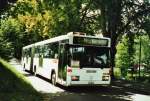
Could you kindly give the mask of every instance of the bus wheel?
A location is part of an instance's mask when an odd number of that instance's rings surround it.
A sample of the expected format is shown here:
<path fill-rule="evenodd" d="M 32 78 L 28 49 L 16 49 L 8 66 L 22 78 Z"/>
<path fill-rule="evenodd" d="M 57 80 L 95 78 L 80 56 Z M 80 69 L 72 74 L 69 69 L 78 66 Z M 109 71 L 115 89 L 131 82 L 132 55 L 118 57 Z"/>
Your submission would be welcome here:
<path fill-rule="evenodd" d="M 55 85 L 56 85 L 56 74 L 54 72 L 51 77 L 52 84 Z"/>
<path fill-rule="evenodd" d="M 36 70 L 36 66 L 34 66 L 34 73 L 35 77 L 37 73 Z"/>
<path fill-rule="evenodd" d="M 25 71 L 25 63 L 23 66 L 23 71 Z"/>

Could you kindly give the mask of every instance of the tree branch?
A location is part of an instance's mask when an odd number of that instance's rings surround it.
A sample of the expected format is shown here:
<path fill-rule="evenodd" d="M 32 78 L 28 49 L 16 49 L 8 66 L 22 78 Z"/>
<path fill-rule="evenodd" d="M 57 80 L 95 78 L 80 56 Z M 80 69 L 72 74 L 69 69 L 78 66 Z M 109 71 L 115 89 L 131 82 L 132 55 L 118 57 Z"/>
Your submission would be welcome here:
<path fill-rule="evenodd" d="M 150 7 L 148 7 L 148 8 L 140 11 L 134 14 L 133 16 L 129 17 L 129 19 L 127 23 L 117 32 L 119 33 L 124 32 L 127 27 L 128 27 L 131 22 L 135 21 L 135 19 L 139 18 L 141 16 L 145 15 L 150 14 Z"/>

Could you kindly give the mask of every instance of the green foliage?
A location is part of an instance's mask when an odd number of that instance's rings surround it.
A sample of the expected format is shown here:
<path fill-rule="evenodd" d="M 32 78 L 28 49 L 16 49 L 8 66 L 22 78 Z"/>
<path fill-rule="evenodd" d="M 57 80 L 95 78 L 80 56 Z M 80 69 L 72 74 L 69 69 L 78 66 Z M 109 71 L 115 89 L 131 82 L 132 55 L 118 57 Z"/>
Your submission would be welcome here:
<path fill-rule="evenodd" d="M 144 35 L 142 38 L 142 49 L 143 53 L 142 51 L 143 55 L 142 53 L 142 59 L 143 63 L 144 63 L 149 66 L 150 66 L 150 53 L 149 55 L 150 47 L 150 40 L 148 36 L 149 35 Z"/>
<path fill-rule="evenodd" d="M 127 69 L 130 67 L 131 63 L 130 65 L 131 61 L 130 63 L 130 57 L 128 51 L 128 47 L 129 49 L 128 44 L 129 38 L 127 36 L 123 36 L 123 39 L 122 40 L 117 46 L 116 61 L 116 68 L 120 68 L 121 69 L 121 73 L 123 77 L 127 76 Z"/>
<path fill-rule="evenodd" d="M 117 67 L 114 68 L 114 72 L 115 78 L 121 79 L 119 78 L 122 76 L 121 71 L 121 69 Z"/>
<path fill-rule="evenodd" d="M 43 40 L 45 38 L 49 37 L 49 35 L 51 31 L 53 28 L 54 21 L 53 20 L 53 12 L 50 10 L 45 9 L 47 8 L 42 8 L 45 7 L 43 3 L 43 1 L 31 0 L 18 0 L 18 1 L 14 7 L 13 6 L 10 12 L 12 16 L 13 14 L 13 17 L 17 19 L 23 26 L 24 32 L 28 34 L 28 36 L 33 36 L 30 42 L 31 43 L 41 40 Z"/>
<path fill-rule="evenodd" d="M 98 11 L 100 11 L 93 5 L 91 0 L 85 0 L 81 1 L 75 0 L 68 1 L 64 0 L 60 1 L 53 0 L 47 1 L 49 0 L 18 0 L 7 12 L 5 16 L 6 17 L 0 20 L 2 20 L 1 29 L 3 37 L 0 39 L 6 40 L 6 38 L 10 44 L 11 42 L 11 46 L 13 50 L 14 48 L 14 56 L 18 58 L 21 56 L 21 47 L 32 43 L 46 39 L 52 37 L 63 34 L 65 34 L 68 32 L 72 31 L 87 32 L 87 34 L 92 34 L 99 33 L 99 24 L 98 22 L 99 18 L 98 14 L 100 13 L 94 13 Z M 93 13 L 88 13 L 91 12 Z"/>
<path fill-rule="evenodd" d="M 4 39 L 0 38 L 0 57 L 2 58 L 9 59 L 11 55 L 12 50 L 13 51 L 12 45 L 9 41 L 8 43 L 7 40 L 2 40 Z"/>
<path fill-rule="evenodd" d="M 105 36 L 111 38 L 111 58 L 112 66 L 115 67 L 115 63 L 114 63 L 116 51 L 116 47 L 119 39 L 120 41 L 125 33 L 129 36 L 127 47 L 122 54 L 128 54 L 124 52 L 126 51 L 130 54 L 126 55 L 120 58 L 125 58 L 125 61 L 129 60 L 129 64 L 133 64 L 138 61 L 133 61 L 137 56 L 133 57 L 135 51 L 133 45 L 134 47 L 134 36 L 129 34 L 136 34 L 144 31 L 149 35 L 149 29 L 150 3 L 146 0 L 139 2 L 139 0 L 17 0 L 16 3 L 10 5 L 10 9 L 3 13 L 1 20 L 2 24 L 0 30 L 0 57 L 6 57 L 9 55 L 6 53 L 11 53 L 10 50 L 14 50 L 14 56 L 20 58 L 21 56 L 21 48 L 26 45 L 39 41 L 66 33 L 72 31 L 77 31 L 84 32 L 91 35 L 101 33 Z M 125 47 L 121 45 L 120 47 Z M 124 63 L 120 63 L 123 65 Z M 126 67 L 128 66 L 126 63 Z"/>
<path fill-rule="evenodd" d="M 150 48 L 150 41 L 149 43 L 150 40 L 148 35 L 141 35 L 141 61 L 142 63 L 140 64 L 144 64 L 148 66 L 149 68 L 150 64 L 150 56 L 149 52 Z M 135 63 L 137 63 L 139 62 L 139 55 L 140 43 L 140 39 L 139 41 L 140 36 L 136 36 L 135 41 L 136 39 L 135 47 L 134 47 L 136 51 L 135 58 L 134 62 L 135 60 Z"/>
<path fill-rule="evenodd" d="M 18 22 L 19 21 L 11 17 L 10 17 L 2 20 L 1 19 L 1 24 L 0 33 L 1 37 L 0 38 L 1 42 L 0 43 L 1 44 L 0 47 L 1 47 L 0 49 L 1 53 L 0 51 L 0 56 L 3 58 L 7 58 L 8 56 L 12 56 L 13 54 L 17 57 L 18 55 L 18 58 L 21 53 L 20 50 L 22 46 L 22 44 L 21 39 L 23 38 L 22 31 L 22 25 Z M 13 53 L 14 50 L 16 54 Z"/>
<path fill-rule="evenodd" d="M 136 35 L 134 39 L 133 40 L 135 41 L 130 41 L 129 35 L 125 36 L 123 36 L 123 38 L 119 44 L 117 46 L 116 63 L 117 72 L 115 69 L 114 73 L 115 71 L 117 76 L 119 74 L 118 69 L 120 68 L 122 76 L 128 78 L 126 79 L 130 79 L 131 76 L 133 76 L 137 75 L 138 70 L 137 69 L 135 66 L 138 66 L 139 62 L 140 46 L 140 36 L 141 38 L 141 66 L 145 66 L 144 67 L 141 71 L 142 76 L 145 76 L 146 73 L 147 77 L 149 75 L 150 67 L 150 56 L 149 52 L 150 48 L 149 44 L 150 39 L 149 39 L 148 35 L 144 34 L 146 35 L 140 35 L 142 36 Z M 131 71 L 131 67 L 134 68 L 134 71 Z M 131 44 L 133 45 L 132 48 L 134 49 L 131 49 Z"/>

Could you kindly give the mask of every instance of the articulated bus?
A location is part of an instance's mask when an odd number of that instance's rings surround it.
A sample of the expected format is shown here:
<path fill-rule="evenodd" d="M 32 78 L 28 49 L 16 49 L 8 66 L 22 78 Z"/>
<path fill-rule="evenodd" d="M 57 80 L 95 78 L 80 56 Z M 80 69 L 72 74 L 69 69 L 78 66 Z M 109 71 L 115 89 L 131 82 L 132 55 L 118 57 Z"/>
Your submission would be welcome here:
<path fill-rule="evenodd" d="M 58 83 L 64 86 L 68 86 L 93 85 L 109 85 L 111 80 L 110 73 L 111 68 L 110 67 L 110 38 L 101 37 L 95 36 L 88 36 L 85 34 L 78 32 L 71 32 L 66 35 L 63 35 L 46 40 L 39 42 L 23 47 L 22 52 L 22 63 L 24 70 L 27 70 L 32 72 L 32 73 L 40 75 L 46 78 L 51 80 L 54 85 Z"/>

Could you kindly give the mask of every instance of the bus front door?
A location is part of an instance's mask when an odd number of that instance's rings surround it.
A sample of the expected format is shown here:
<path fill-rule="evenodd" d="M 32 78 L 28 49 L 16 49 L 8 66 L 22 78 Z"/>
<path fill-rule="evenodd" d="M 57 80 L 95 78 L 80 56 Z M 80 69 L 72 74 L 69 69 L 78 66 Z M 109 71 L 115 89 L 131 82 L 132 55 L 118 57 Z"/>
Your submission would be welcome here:
<path fill-rule="evenodd" d="M 64 81 L 66 81 L 66 72 L 67 58 L 67 53 L 65 47 L 64 43 L 63 45 L 62 43 L 59 48 L 59 58 L 58 71 L 58 76 L 61 80 L 61 82 Z"/>

